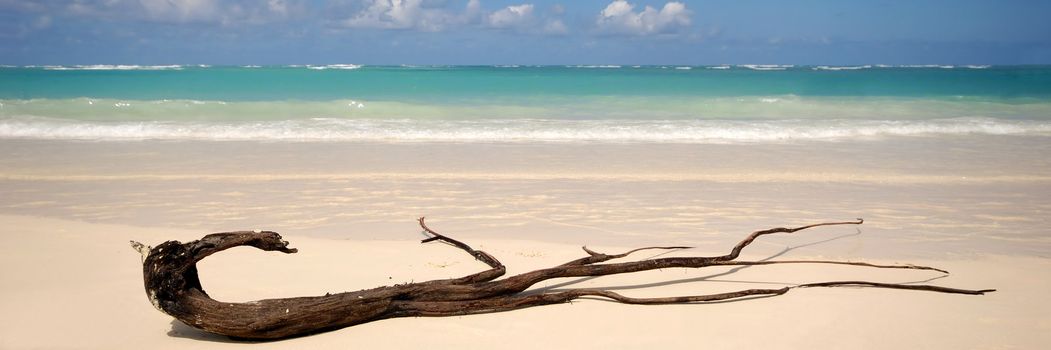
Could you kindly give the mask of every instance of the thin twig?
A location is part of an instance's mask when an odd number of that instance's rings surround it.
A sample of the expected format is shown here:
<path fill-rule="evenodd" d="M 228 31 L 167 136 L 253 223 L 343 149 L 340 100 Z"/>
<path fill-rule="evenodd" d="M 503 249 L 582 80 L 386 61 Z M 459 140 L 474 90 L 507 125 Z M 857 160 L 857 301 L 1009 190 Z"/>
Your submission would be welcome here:
<path fill-rule="evenodd" d="M 786 228 L 782 227 L 756 231 L 748 236 L 734 247 L 728 255 L 715 258 L 718 260 L 734 260 L 739 256 L 742 250 L 760 236 L 776 233 L 792 233 L 810 228 L 822 226 L 841 225 L 860 225 L 865 221 L 861 218 L 859 218 L 855 221 L 843 222 L 833 222 L 813 224 L 794 228 Z"/>
<path fill-rule="evenodd" d="M 624 253 L 611 255 L 592 251 L 585 246 L 581 248 L 590 256 L 568 262 L 559 266 L 577 266 L 597 263 L 619 258 L 625 257 L 633 253 L 644 250 L 654 250 L 656 249 L 663 250 L 689 249 L 693 247 L 681 246 L 655 247 L 647 247 L 634 249 Z"/>
<path fill-rule="evenodd" d="M 937 268 L 910 264 L 898 265 L 884 265 L 861 262 L 839 261 L 811 260 L 774 260 L 772 261 L 718 261 L 713 263 L 713 265 L 728 266 L 746 266 L 763 265 L 786 264 L 827 264 L 846 265 L 878 268 L 899 269 L 929 270 L 949 274 L 949 272 L 945 270 Z"/>
<path fill-rule="evenodd" d="M 427 243 L 436 240 L 440 240 L 450 244 L 467 252 L 479 260 L 494 268 L 504 267 L 504 265 L 493 256 L 483 251 L 473 249 L 468 245 L 462 242 L 439 233 L 429 228 L 425 222 L 425 217 L 419 217 L 418 221 L 422 229 L 433 236 L 421 241 L 421 243 Z"/>
<path fill-rule="evenodd" d="M 802 284 L 796 286 L 793 288 L 829 287 L 870 287 L 895 289 L 916 290 L 929 291 L 945 293 L 973 295 L 983 295 L 986 293 L 997 291 L 994 289 L 970 290 L 944 287 L 928 285 L 917 285 L 897 284 L 862 281 L 835 281 L 831 282 L 822 282 Z"/>

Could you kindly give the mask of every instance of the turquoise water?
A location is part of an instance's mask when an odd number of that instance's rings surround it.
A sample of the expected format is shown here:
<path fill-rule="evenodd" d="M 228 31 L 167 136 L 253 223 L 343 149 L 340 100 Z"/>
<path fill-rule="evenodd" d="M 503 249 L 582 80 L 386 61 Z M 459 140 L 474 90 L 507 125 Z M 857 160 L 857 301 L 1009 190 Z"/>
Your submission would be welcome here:
<path fill-rule="evenodd" d="M 890 97 L 945 98 L 962 96 L 978 98 L 1051 98 L 1051 67 L 885 67 L 770 67 L 714 69 L 707 67 L 647 67 L 598 66 L 594 68 L 555 66 L 531 67 L 359 67 L 352 69 L 311 69 L 307 67 L 224 67 L 170 66 L 148 67 L 129 66 L 122 69 L 94 65 L 95 69 L 51 68 L 9 68 L 0 70 L 0 99 L 62 99 L 82 97 L 142 100 L 180 99 L 191 100 L 252 101 L 298 100 L 317 101 L 353 99 L 440 103 L 485 101 L 489 99 L 514 100 L 533 97 L 658 96 L 693 97 L 771 96 L 788 95 L 815 97 L 875 96 Z"/>
<path fill-rule="evenodd" d="M 0 138 L 125 140 L 130 139 L 173 139 L 317 141 L 444 142 L 764 142 L 804 139 L 829 140 L 889 136 L 917 136 L 947 134 L 1046 134 L 1051 132 L 1051 66 L 694 66 L 429 66 L 423 67 L 334 65 L 322 66 L 214 67 L 192 66 L 57 66 L 0 68 Z"/>

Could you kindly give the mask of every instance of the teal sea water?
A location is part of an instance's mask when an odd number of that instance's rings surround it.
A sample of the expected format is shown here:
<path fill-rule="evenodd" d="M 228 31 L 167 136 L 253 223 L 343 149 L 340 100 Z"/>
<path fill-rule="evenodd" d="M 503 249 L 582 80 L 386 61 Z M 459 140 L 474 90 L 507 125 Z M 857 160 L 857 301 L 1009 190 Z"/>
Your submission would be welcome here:
<path fill-rule="evenodd" d="M 704 143 L 830 141 L 899 136 L 913 137 L 973 134 L 1016 135 L 1051 135 L 1051 66 L 786 66 L 764 65 L 712 66 L 370 66 L 348 65 L 306 66 L 131 66 L 99 65 L 87 66 L 0 67 L 0 139 L 167 140 L 250 140 L 308 142 L 627 142 Z"/>

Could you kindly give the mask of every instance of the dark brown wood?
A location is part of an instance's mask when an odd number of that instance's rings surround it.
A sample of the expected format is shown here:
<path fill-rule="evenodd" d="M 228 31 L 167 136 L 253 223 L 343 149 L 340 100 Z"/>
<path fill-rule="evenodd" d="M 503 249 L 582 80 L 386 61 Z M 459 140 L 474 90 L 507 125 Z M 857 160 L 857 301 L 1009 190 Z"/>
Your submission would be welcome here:
<path fill-rule="evenodd" d="M 267 251 L 296 253 L 278 233 L 269 231 L 245 231 L 210 234 L 199 240 L 185 243 L 169 241 L 151 248 L 133 241 L 131 245 L 143 255 L 144 284 L 148 298 L 157 309 L 194 328 L 242 339 L 276 339 L 306 335 L 394 317 L 464 315 L 512 310 L 527 307 L 567 302 L 585 296 L 598 297 L 625 304 L 675 304 L 735 300 L 784 294 L 795 288 L 840 287 L 844 286 L 917 290 L 946 293 L 981 295 L 994 289 L 968 290 L 928 285 L 898 284 L 861 281 L 840 281 L 807 283 L 776 289 L 753 289 L 705 295 L 652 298 L 634 298 L 601 289 L 574 289 L 538 292 L 524 292 L 530 287 L 544 280 L 566 277 L 600 276 L 667 268 L 698 268 L 712 266 L 739 266 L 804 263 L 848 265 L 879 268 L 926 270 L 949 273 L 941 269 L 912 265 L 879 265 L 860 262 L 825 261 L 736 261 L 742 250 L 760 236 L 776 233 L 789 233 L 820 226 L 861 224 L 863 220 L 823 223 L 792 228 L 776 228 L 753 232 L 724 255 L 708 257 L 669 257 L 617 263 L 600 264 L 641 250 L 654 249 L 682 249 L 687 247 L 648 247 L 610 255 L 583 248 L 589 256 L 556 266 L 499 279 L 507 270 L 494 256 L 432 230 L 421 216 L 418 223 L 429 237 L 422 242 L 440 241 L 461 249 L 491 268 L 465 277 L 380 287 L 361 291 L 317 296 L 262 300 L 244 303 L 221 302 L 208 297 L 198 277 L 196 263 L 209 255 L 237 246 L 251 246 Z"/>

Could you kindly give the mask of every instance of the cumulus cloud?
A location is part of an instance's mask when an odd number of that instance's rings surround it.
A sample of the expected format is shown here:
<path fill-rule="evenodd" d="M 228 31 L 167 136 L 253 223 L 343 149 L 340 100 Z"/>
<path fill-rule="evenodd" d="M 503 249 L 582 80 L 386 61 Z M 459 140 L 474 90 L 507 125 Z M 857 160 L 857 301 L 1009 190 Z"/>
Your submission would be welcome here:
<path fill-rule="evenodd" d="M 624 0 L 615 0 L 601 11 L 596 21 L 596 25 L 600 32 L 611 34 L 644 35 L 669 33 L 690 25 L 692 12 L 681 2 L 668 2 L 659 10 L 646 5 L 642 11 L 636 12 L 634 5 Z"/>
<path fill-rule="evenodd" d="M 526 33 L 565 34 L 569 30 L 559 19 L 537 14 L 533 4 L 527 3 L 508 6 L 492 12 L 483 10 L 479 0 L 469 0 L 462 10 L 442 6 L 444 2 L 421 0 L 363 0 L 365 6 L 340 22 L 344 27 L 359 28 L 412 30 L 435 32 L 461 27 L 478 27 Z"/>
<path fill-rule="evenodd" d="M 463 13 L 458 13 L 439 7 L 427 7 L 424 0 L 371 0 L 367 7 L 341 23 L 347 27 L 358 28 L 401 29 L 415 29 L 425 31 L 441 31 L 448 27 L 466 23 L 480 11 L 480 3 L 476 0 L 469 1 Z"/>
<path fill-rule="evenodd" d="M 535 6 L 532 4 L 521 4 L 519 5 L 512 5 L 491 13 L 485 18 L 485 24 L 491 28 L 512 30 L 521 33 L 548 34 L 554 34 L 559 35 L 568 33 L 568 28 L 560 19 L 552 17 L 536 15 L 534 10 Z M 561 7 L 556 7 L 556 10 Z"/>
<path fill-rule="evenodd" d="M 534 5 L 530 4 L 518 5 L 510 6 L 492 13 L 487 17 L 487 24 L 492 27 L 497 28 L 507 28 L 520 26 L 528 23 L 533 20 L 533 13 Z"/>

